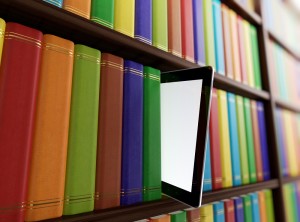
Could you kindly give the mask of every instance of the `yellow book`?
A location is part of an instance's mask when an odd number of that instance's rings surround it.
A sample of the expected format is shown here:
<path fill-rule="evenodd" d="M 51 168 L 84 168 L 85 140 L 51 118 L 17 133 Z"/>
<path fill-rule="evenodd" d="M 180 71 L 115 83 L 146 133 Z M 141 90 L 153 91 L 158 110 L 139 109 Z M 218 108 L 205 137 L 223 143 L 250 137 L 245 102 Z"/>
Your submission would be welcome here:
<path fill-rule="evenodd" d="M 223 188 L 230 187 L 232 187 L 232 176 L 231 155 L 230 145 L 229 130 L 228 115 L 227 100 L 227 96 L 225 91 L 221 90 L 217 90 L 218 98 L 218 109 L 219 125 L 220 145 L 221 155 L 222 177 L 222 182 Z"/>
<path fill-rule="evenodd" d="M 255 11 L 255 5 L 254 0 L 247 0 L 247 8 L 251 10 L 251 11 Z"/>
<path fill-rule="evenodd" d="M 0 18 L 0 66 L 1 64 L 2 53 L 4 38 L 6 24 L 4 20 Z"/>
<path fill-rule="evenodd" d="M 200 211 L 200 221 L 203 222 L 214 222 L 213 213 L 213 205 L 209 204 L 211 205 L 207 205 L 201 206 Z"/>
<path fill-rule="evenodd" d="M 254 73 L 253 64 L 253 60 L 251 47 L 250 32 L 250 24 L 245 20 L 243 20 L 244 36 L 245 43 L 246 61 L 247 72 L 248 78 L 248 82 L 249 86 L 254 87 L 255 87 Z"/>
<path fill-rule="evenodd" d="M 135 0 L 115 0 L 114 11 L 114 28 L 115 30 L 131 37 L 134 37 L 134 32 L 135 12 Z"/>

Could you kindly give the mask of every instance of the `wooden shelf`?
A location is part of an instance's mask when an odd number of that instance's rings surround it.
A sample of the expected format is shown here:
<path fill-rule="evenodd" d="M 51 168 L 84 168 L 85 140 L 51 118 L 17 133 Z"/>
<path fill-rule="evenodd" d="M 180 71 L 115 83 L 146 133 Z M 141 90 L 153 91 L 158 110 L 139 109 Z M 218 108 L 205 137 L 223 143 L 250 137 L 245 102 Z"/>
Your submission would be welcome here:
<path fill-rule="evenodd" d="M 299 182 L 300 180 L 300 176 L 295 176 L 297 177 L 283 177 L 282 181 L 283 179 L 283 184 L 286 184 L 295 182 Z"/>
<path fill-rule="evenodd" d="M 277 98 L 276 100 L 275 98 L 275 103 L 277 107 L 284 109 L 291 110 L 289 111 L 295 112 L 300 114 L 300 104 L 293 104 L 289 102 L 287 102 L 283 100 Z"/>
<path fill-rule="evenodd" d="M 142 204 L 133 206 L 123 207 L 99 211 L 71 216 L 63 216 L 65 217 L 44 221 L 51 222 L 70 222 L 93 221 L 98 221 L 109 222 L 113 221 L 124 222 L 130 222 L 155 216 L 172 212 L 189 208 L 190 207 L 186 205 L 169 198 L 165 197 L 161 200 Z M 203 203 L 201 204 L 206 204 L 225 199 L 231 198 L 231 197 L 244 195 L 249 193 L 265 189 L 273 189 L 278 188 L 279 184 L 277 178 L 269 181 L 237 187 L 225 189 L 217 191 L 204 193 L 203 196 Z"/>

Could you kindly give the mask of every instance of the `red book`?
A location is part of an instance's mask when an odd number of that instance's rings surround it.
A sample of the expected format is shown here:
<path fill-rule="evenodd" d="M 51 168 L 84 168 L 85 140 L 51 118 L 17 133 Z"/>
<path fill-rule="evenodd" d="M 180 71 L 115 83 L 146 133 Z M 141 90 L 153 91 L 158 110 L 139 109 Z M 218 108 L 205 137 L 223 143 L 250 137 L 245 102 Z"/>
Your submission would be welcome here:
<path fill-rule="evenodd" d="M 182 31 L 181 26 L 181 0 L 168 0 L 168 48 L 169 52 L 177 56 L 182 57 L 182 42 L 181 35 Z"/>
<path fill-rule="evenodd" d="M 28 179 L 29 167 L 33 138 L 34 117 L 36 108 L 36 100 L 38 85 L 41 54 L 42 34 L 40 31 L 14 23 L 7 23 L 3 50 L 3 54 L 0 71 L 0 221 L 24 221 L 24 211 L 26 204 L 26 199 L 28 184 Z"/>
<path fill-rule="evenodd" d="M 222 188 L 222 176 L 221 161 L 220 144 L 219 127 L 218 110 L 218 106 L 217 89 L 213 89 L 211 105 L 210 123 L 209 128 L 210 140 L 211 158 L 211 162 L 212 182 L 213 190 L 220 189 Z"/>
<path fill-rule="evenodd" d="M 234 200 L 230 199 L 231 200 L 226 200 L 224 201 L 225 215 L 225 221 L 228 222 L 235 222 L 235 213 L 234 204 Z"/>
<path fill-rule="evenodd" d="M 243 25 L 243 19 L 239 16 L 237 16 L 238 37 L 238 41 L 240 58 L 240 65 L 241 71 L 242 83 L 247 84 L 248 84 L 247 71 L 246 59 L 245 42 L 245 36 Z"/>
<path fill-rule="evenodd" d="M 186 212 L 186 218 L 187 218 L 186 222 L 199 222 L 200 220 L 200 209 L 198 208 L 189 208 L 191 209 L 187 209 Z"/>
<path fill-rule="evenodd" d="M 100 100 L 99 109 L 99 130 L 98 141 L 97 160 L 95 198 L 95 209 L 104 209 L 119 206 L 120 204 L 121 180 L 121 165 L 122 131 L 123 99 L 123 59 L 119 57 L 110 54 L 104 53 L 101 60 Z"/>
<path fill-rule="evenodd" d="M 192 0 L 181 0 L 181 17 L 182 37 L 182 55 L 185 60 L 192 62 L 194 62 L 194 41 L 193 22 L 193 15 Z"/>

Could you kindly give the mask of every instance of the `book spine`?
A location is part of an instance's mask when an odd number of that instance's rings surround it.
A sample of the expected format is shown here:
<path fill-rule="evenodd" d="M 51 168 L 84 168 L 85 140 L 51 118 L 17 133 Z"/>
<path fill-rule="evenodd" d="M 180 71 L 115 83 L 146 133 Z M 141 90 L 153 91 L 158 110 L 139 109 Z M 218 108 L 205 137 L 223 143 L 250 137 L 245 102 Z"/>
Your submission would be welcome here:
<path fill-rule="evenodd" d="M 134 37 L 135 21 L 135 0 L 126 0 L 128 1 L 120 0 L 115 0 L 114 3 L 114 30 L 115 30 L 124 34 L 131 37 Z"/>
<path fill-rule="evenodd" d="M 0 114 L 0 176 L 1 180 L 0 187 L 1 192 L 0 195 L 0 220 L 5 221 L 24 221 L 24 209 L 27 202 L 28 178 L 33 139 L 36 104 L 36 99 L 38 86 L 41 55 L 42 33 L 37 30 L 14 23 L 9 22 L 6 26 L 3 49 L 2 60 L 0 68 Z"/>
<path fill-rule="evenodd" d="M 106 53 L 103 53 L 101 57 L 100 90 L 99 122 L 97 154 L 96 175 L 95 200 L 95 209 L 103 209 L 120 206 L 121 175 L 121 162 L 122 140 L 123 95 L 123 81 L 124 77 L 123 68 L 123 59 L 119 57 Z"/>
<path fill-rule="evenodd" d="M 235 222 L 235 213 L 234 202 L 231 198 L 231 200 L 228 200 L 224 201 L 225 217 L 225 221 L 228 221 Z"/>
<path fill-rule="evenodd" d="M 143 168 L 143 190 L 144 188 L 143 199 L 144 201 L 148 201 L 161 199 L 161 133 L 161 129 L 160 125 L 161 121 L 160 112 L 160 71 L 156 69 L 149 67 L 144 67 L 144 112 L 143 116 L 144 120 L 143 125 Z"/>
<path fill-rule="evenodd" d="M 253 66 L 253 61 L 251 48 L 250 33 L 250 27 L 249 23 L 245 20 L 242 21 L 243 24 L 242 24 L 244 32 L 244 40 L 245 46 L 244 44 L 245 49 L 245 53 L 246 65 L 247 71 L 248 83 L 250 87 L 255 87 L 254 75 Z"/>
<path fill-rule="evenodd" d="M 78 15 L 87 19 L 90 19 L 91 9 L 91 0 L 83 0 L 79 1 L 77 0 L 64 0 L 63 4 L 63 8 L 66 10 Z"/>
<path fill-rule="evenodd" d="M 63 0 L 42 0 L 44 1 L 51 4 L 56 6 L 62 8 L 63 4 Z"/>
<path fill-rule="evenodd" d="M 222 24 L 221 5 L 220 0 L 212 0 L 213 15 L 214 29 L 214 37 L 216 65 L 216 70 L 219 74 L 224 75 L 225 75 L 225 71 L 224 52 L 224 45 L 222 35 Z"/>
<path fill-rule="evenodd" d="M 265 190 L 264 192 L 265 196 L 267 213 L 267 221 L 270 222 L 274 222 L 275 220 L 274 212 L 274 208 L 272 192 L 271 190 Z"/>
<path fill-rule="evenodd" d="M 152 0 L 136 0 L 135 3 L 135 30 L 134 35 L 135 39 L 136 39 L 145 43 L 148 44 L 152 45 Z"/>
<path fill-rule="evenodd" d="M 213 204 L 214 218 L 214 222 L 223 222 L 225 221 L 224 208 L 224 203 L 222 202 L 216 202 L 214 203 Z"/>
<path fill-rule="evenodd" d="M 127 60 L 124 60 L 124 80 L 123 103 L 123 119 L 122 152 L 122 162 L 121 185 L 121 206 L 142 202 L 142 176 L 143 166 L 142 162 L 143 152 L 143 95 L 143 65 Z"/>
<path fill-rule="evenodd" d="M 238 132 L 237 117 L 236 106 L 235 95 L 231 93 L 227 93 L 228 109 L 229 130 L 230 132 L 230 142 L 231 156 L 232 168 L 233 186 L 237 186 L 241 185 L 242 181 L 241 180 L 241 175 L 240 156 L 239 147 Z"/>
<path fill-rule="evenodd" d="M 28 200 L 31 204 L 26 213 L 26 221 L 31 221 L 48 219 L 62 216 L 64 199 L 66 167 L 68 142 L 69 126 L 72 83 L 74 46 L 73 42 L 51 35 L 44 35 L 39 87 L 37 102 L 37 106 L 34 139 L 32 151 L 31 169 L 29 181 Z"/>
<path fill-rule="evenodd" d="M 212 190 L 212 185 L 211 168 L 211 163 L 210 146 L 210 139 L 208 134 L 208 137 L 206 145 L 205 162 L 204 169 L 204 173 L 203 190 L 204 192 Z"/>
<path fill-rule="evenodd" d="M 267 209 L 264 191 L 260 191 L 256 193 L 258 193 L 259 209 L 260 219 L 261 222 L 266 222 L 268 221 L 267 214 Z"/>
<path fill-rule="evenodd" d="M 253 221 L 252 212 L 252 208 L 251 199 L 249 195 L 245 195 L 247 196 L 242 196 L 243 200 L 244 212 L 244 216 L 245 222 L 251 222 Z"/>
<path fill-rule="evenodd" d="M 243 21 L 241 17 L 239 16 L 237 16 L 237 22 L 238 36 L 239 54 L 240 60 L 241 78 L 242 83 L 247 84 L 248 84 L 247 70 L 246 59 L 245 41 L 245 35 L 243 27 Z"/>
<path fill-rule="evenodd" d="M 112 29 L 114 28 L 114 0 L 92 0 L 91 5 L 91 14 L 90 19 L 93 21 L 109 28 Z"/>
<path fill-rule="evenodd" d="M 179 57 L 182 57 L 182 39 L 181 35 L 182 31 L 181 18 L 181 0 L 168 0 L 168 51 L 173 54 Z"/>
<path fill-rule="evenodd" d="M 251 199 L 251 205 L 253 222 L 260 222 L 260 212 L 258 198 L 258 194 L 256 193 L 253 193 L 249 194 L 249 195 Z"/>
<path fill-rule="evenodd" d="M 229 130 L 228 117 L 227 96 L 226 92 L 221 90 L 218 90 L 218 110 L 219 124 L 220 144 L 222 172 L 222 176 L 223 180 L 222 183 L 223 187 L 231 187 L 232 185 L 232 170 L 230 144 Z"/>
<path fill-rule="evenodd" d="M 172 222 L 187 222 L 186 218 L 187 216 L 185 211 L 177 211 L 179 212 L 170 213 L 171 221 Z"/>
<path fill-rule="evenodd" d="M 200 221 L 203 222 L 214 222 L 214 220 L 213 205 L 211 204 L 207 205 L 205 205 L 200 207 Z"/>
<path fill-rule="evenodd" d="M 211 165 L 212 180 L 212 184 L 213 190 L 220 189 L 222 188 L 222 176 L 221 161 L 220 142 L 219 127 L 218 106 L 217 89 L 213 89 L 212 93 L 211 110 L 209 126 L 210 142 Z"/>
<path fill-rule="evenodd" d="M 243 199 L 240 197 L 238 197 L 233 199 L 234 200 L 235 216 L 235 221 L 238 222 L 244 222 L 244 214 Z"/>
<path fill-rule="evenodd" d="M 192 0 L 181 0 L 181 15 L 182 31 L 181 36 L 182 34 L 182 55 L 185 60 L 189 61 L 194 63 L 195 60 L 194 55 L 194 42 L 193 15 L 193 5 Z"/>
<path fill-rule="evenodd" d="M 288 95 L 286 85 L 287 87 L 286 80 L 286 68 L 283 62 L 284 60 L 283 54 L 283 50 L 280 46 L 276 45 L 275 46 L 275 57 L 276 65 L 277 79 L 279 86 L 279 97 L 285 100 L 288 100 Z"/>
<path fill-rule="evenodd" d="M 197 64 L 202 65 L 206 64 L 205 53 L 205 48 L 204 29 L 204 24 L 203 5 L 203 0 L 193 0 L 193 14 L 194 32 L 193 30 L 194 36 L 194 45 L 195 61 Z"/>
<path fill-rule="evenodd" d="M 153 35 L 152 42 L 153 46 L 165 51 L 168 51 L 168 11 L 167 0 L 152 0 L 152 11 L 153 9 L 152 16 L 152 29 Z"/>
<path fill-rule="evenodd" d="M 73 74 L 71 105 L 69 129 L 68 150 L 66 173 L 65 192 L 64 196 L 66 200 L 63 212 L 64 215 L 70 215 L 92 211 L 94 208 L 94 194 L 95 188 L 96 166 L 97 139 L 98 129 L 98 115 L 100 84 L 100 51 L 81 45 L 75 45 L 74 55 Z"/>
<path fill-rule="evenodd" d="M 246 134 L 247 148 L 248 159 L 249 169 L 250 179 L 250 183 L 254 183 L 257 181 L 256 166 L 255 154 L 254 150 L 253 135 L 253 131 L 251 113 L 250 101 L 248 98 L 244 98 L 244 113 Z"/>
<path fill-rule="evenodd" d="M 197 208 L 191 208 L 186 210 L 187 222 L 199 222 L 200 220 L 200 210 Z"/>
<path fill-rule="evenodd" d="M 0 17 L 0 67 L 1 65 L 1 61 L 3 48 L 4 38 L 5 30 L 6 26 L 6 22 L 2 19 Z"/>

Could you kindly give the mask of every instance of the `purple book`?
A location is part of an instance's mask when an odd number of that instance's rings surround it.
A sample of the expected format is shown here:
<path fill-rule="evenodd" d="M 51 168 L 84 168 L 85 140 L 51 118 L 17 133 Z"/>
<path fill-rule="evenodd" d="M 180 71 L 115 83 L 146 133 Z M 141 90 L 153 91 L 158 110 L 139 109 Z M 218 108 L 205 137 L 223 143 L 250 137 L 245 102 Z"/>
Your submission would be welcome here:
<path fill-rule="evenodd" d="M 238 198 L 234 198 L 234 202 L 235 214 L 235 222 L 244 222 L 244 214 L 243 205 L 243 201 L 241 197 L 236 197 Z"/>
<path fill-rule="evenodd" d="M 135 0 L 135 38 L 147 44 L 153 45 L 152 44 L 152 0 Z"/>
<path fill-rule="evenodd" d="M 142 202 L 142 188 L 143 182 L 142 178 L 143 166 L 142 162 L 143 138 L 143 65 L 130 61 L 126 60 L 124 62 L 124 78 L 123 101 L 123 123 L 122 146 L 122 162 L 121 185 L 121 206 Z"/>
<path fill-rule="evenodd" d="M 204 65 L 206 64 L 205 57 L 205 52 L 204 33 L 204 29 L 203 10 L 203 0 L 193 0 L 193 12 L 194 32 L 194 43 L 195 61 L 200 65 Z"/>

